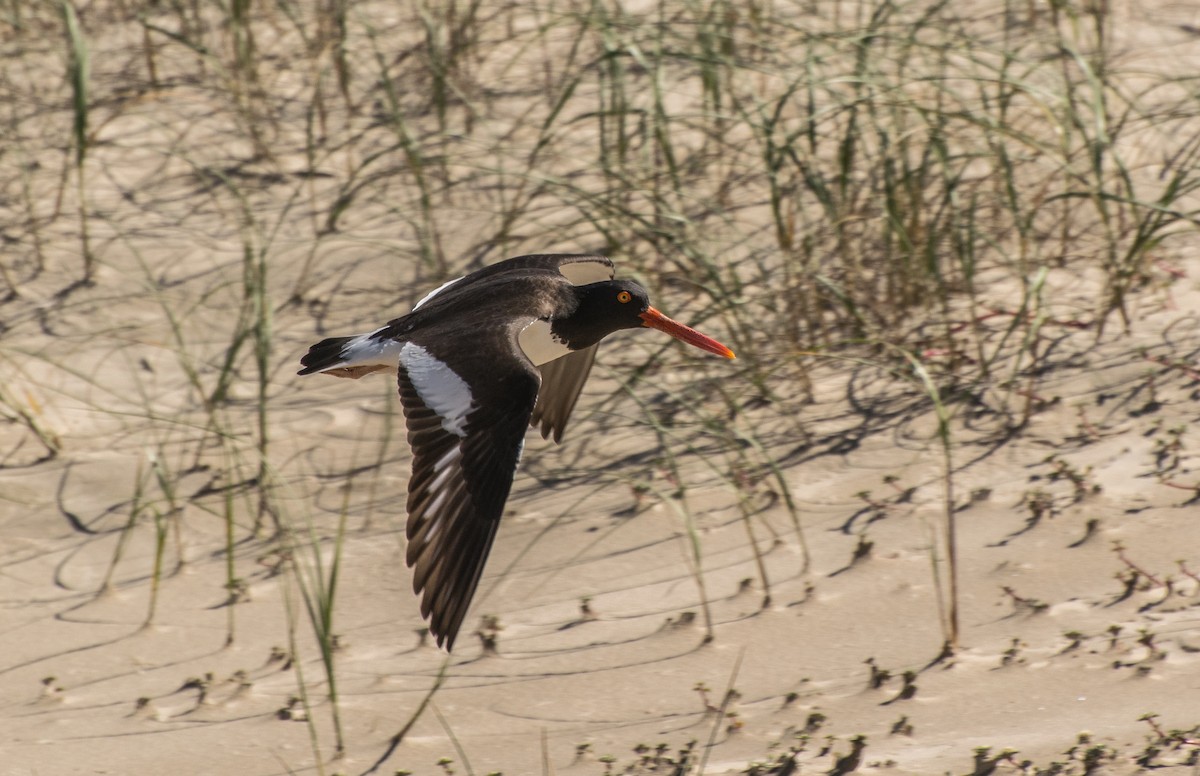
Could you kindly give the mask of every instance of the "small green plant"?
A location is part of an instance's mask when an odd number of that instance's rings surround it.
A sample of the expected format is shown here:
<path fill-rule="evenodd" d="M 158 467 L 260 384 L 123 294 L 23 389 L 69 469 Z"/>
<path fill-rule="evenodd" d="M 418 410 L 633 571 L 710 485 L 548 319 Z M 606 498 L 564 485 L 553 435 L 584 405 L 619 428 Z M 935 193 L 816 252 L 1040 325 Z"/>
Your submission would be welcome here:
<path fill-rule="evenodd" d="M 907 670 L 901 674 L 902 686 L 896 695 L 891 699 L 881 702 L 881 705 L 890 705 L 897 702 L 909 700 L 916 696 L 918 689 L 916 681 L 918 675 L 915 671 Z"/>
<path fill-rule="evenodd" d="M 1062 648 L 1058 654 L 1064 654 L 1075 651 L 1081 647 L 1083 643 L 1088 637 L 1079 631 L 1072 630 L 1064 633 L 1063 636 L 1068 641 L 1067 645 Z"/>
<path fill-rule="evenodd" d="M 845 776 L 856 771 L 862 762 L 862 754 L 866 747 L 867 737 L 860 734 L 851 738 L 849 742 L 851 746 L 850 751 L 836 758 L 832 769 L 828 772 L 830 776 Z"/>
<path fill-rule="evenodd" d="M 1013 603 L 1016 613 L 1032 614 L 1039 614 L 1049 610 L 1049 604 L 1034 598 L 1019 595 L 1011 586 L 1002 586 L 1001 590 L 1009 599 Z"/>
<path fill-rule="evenodd" d="M 48 460 L 57 456 L 62 450 L 63 444 L 59 435 L 49 427 L 43 418 L 40 402 L 28 391 L 22 400 L 7 381 L 0 381 L 0 419 L 22 426 L 35 437 L 43 448 L 43 453 L 37 460 Z M 6 360 L 6 368 L 12 369 L 12 365 Z"/>
<path fill-rule="evenodd" d="M 1045 462 L 1051 466 L 1052 470 L 1049 476 L 1050 481 L 1065 480 L 1071 484 L 1073 489 L 1071 503 L 1078 503 L 1088 496 L 1102 492 L 1099 483 L 1089 482 L 1092 469 L 1090 466 L 1081 471 L 1077 469 L 1057 455 L 1050 455 Z"/>
<path fill-rule="evenodd" d="M 870 657 L 865 662 L 869 669 L 868 687 L 871 689 L 879 689 L 892 678 L 892 673 L 885 669 L 881 669 L 876 663 L 874 658 Z"/>
<path fill-rule="evenodd" d="M 1013 638 L 1010 647 L 1003 652 L 1001 656 L 1000 666 L 1005 667 L 1010 666 L 1016 663 L 1023 662 L 1023 659 L 1020 657 L 1022 649 L 1027 646 L 1018 638 Z"/>

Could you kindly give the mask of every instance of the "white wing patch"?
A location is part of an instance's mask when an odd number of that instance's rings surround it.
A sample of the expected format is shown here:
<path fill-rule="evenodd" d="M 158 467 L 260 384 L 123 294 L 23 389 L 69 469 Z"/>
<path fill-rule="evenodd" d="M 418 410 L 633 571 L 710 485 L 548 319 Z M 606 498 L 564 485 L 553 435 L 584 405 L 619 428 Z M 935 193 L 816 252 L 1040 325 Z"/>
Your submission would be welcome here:
<path fill-rule="evenodd" d="M 435 296 L 463 279 L 463 276 L 449 281 L 436 288 L 416 303 L 411 310 L 415 311 Z"/>
<path fill-rule="evenodd" d="M 608 263 L 584 260 L 560 265 L 558 271 L 574 285 L 578 286 L 611 280 L 614 276 L 613 268 Z"/>
<path fill-rule="evenodd" d="M 469 387 L 465 381 L 444 363 L 417 344 L 408 341 L 400 350 L 398 357 L 422 402 L 440 417 L 442 427 L 448 432 L 461 438 L 466 436 L 465 426 L 467 416 L 473 408 L 473 398 Z"/>
<path fill-rule="evenodd" d="M 560 358 L 571 352 L 565 344 L 553 335 L 550 323 L 545 320 L 538 319 L 526 326 L 518 335 L 518 343 L 524 353 L 536 367 L 546 363 Z"/>

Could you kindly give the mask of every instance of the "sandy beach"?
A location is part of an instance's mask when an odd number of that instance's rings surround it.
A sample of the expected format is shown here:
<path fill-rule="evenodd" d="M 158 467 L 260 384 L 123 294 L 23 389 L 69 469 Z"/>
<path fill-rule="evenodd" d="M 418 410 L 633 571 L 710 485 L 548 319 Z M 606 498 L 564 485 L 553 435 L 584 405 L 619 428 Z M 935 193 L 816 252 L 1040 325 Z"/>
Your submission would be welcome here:
<path fill-rule="evenodd" d="M 819 349 L 778 330 L 750 332 L 712 307 L 671 247 L 635 242 L 614 258 L 620 274 L 647 282 L 657 308 L 738 346 L 737 362 L 693 353 L 654 331 L 619 332 L 606 342 L 561 446 L 532 434 L 477 596 L 452 656 L 428 640 L 404 561 L 404 504 L 410 458 L 393 377 L 295 377 L 299 357 L 320 337 L 368 331 L 399 315 L 448 276 L 522 252 L 603 250 L 604 221 L 540 205 L 542 179 L 512 178 L 486 155 L 561 114 L 582 127 L 569 143 L 591 144 L 586 81 L 559 104 L 540 94 L 523 35 L 546 20 L 507 6 L 479 24 L 502 41 L 459 71 L 513 95 L 451 114 L 467 128 L 424 158 L 430 177 L 475 165 L 489 181 L 436 188 L 422 216 L 411 149 L 438 120 L 434 110 L 401 131 L 377 116 L 389 93 L 362 74 L 378 37 L 418 35 L 416 10 L 364 3 L 349 16 L 360 31 L 358 83 L 371 83 L 358 114 L 336 113 L 337 70 L 284 52 L 321 49 L 280 5 L 254 17 L 258 86 L 283 106 L 267 121 L 254 94 L 209 88 L 237 81 L 231 65 L 163 35 L 173 18 L 150 14 L 147 27 L 106 6 L 80 10 L 92 47 L 91 148 L 81 170 L 74 162 L 60 15 L 31 16 L 5 39 L 29 83 L 15 91 L 3 155 L 7 294 L 0 306 L 0 776 L 91 774 L 907 774 L 1200 774 L 1200 477 L 1194 421 L 1200 414 L 1200 262 L 1194 234 L 1157 248 L 1120 314 L 1099 315 L 1108 277 L 1094 267 L 1048 265 L 1025 309 L 1015 275 L 984 269 L 973 282 L 989 305 L 938 310 L 967 327 L 992 359 L 987 379 L 957 381 L 951 359 L 922 339 L 943 324 L 933 312 L 913 314 L 911 354 L 944 390 L 946 431 L 916 367 L 867 336 Z M 1193 10 L 1160 4 L 1143 19 L 1122 8 L 1126 59 L 1153 71 L 1197 60 Z M 733 256 L 771 229 L 767 202 L 734 195 L 720 230 Z M 799 299 L 758 283 L 747 268 L 741 294 L 752 321 Z M 948 520 L 956 529 L 956 587 L 945 551 Z M 407 171 L 375 177 L 374 153 Z M 500 227 L 509 198 L 531 204 Z M 545 51 L 568 51 L 572 40 L 552 33 Z M 151 85 L 143 40 L 159 52 Z M 399 44 L 380 59 L 405 67 Z"/>

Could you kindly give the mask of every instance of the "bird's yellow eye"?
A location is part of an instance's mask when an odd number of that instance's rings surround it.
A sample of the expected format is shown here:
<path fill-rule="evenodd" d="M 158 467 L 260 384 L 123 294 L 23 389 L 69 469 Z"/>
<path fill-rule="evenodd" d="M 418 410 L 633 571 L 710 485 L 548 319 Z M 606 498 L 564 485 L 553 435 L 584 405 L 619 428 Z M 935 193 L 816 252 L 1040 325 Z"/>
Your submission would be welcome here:
<path fill-rule="evenodd" d="M 630 292 L 626 291 L 620 291 L 617 295 L 617 299 L 619 303 L 625 304 L 630 302 L 632 298 Z"/>

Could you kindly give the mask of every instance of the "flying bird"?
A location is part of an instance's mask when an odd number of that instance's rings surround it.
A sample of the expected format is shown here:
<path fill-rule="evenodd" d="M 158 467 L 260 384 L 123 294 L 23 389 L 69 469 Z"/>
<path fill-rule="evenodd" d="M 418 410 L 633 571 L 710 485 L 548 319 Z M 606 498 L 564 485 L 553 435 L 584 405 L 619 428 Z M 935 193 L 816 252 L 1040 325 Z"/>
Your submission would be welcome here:
<path fill-rule="evenodd" d="M 355 379 L 376 371 L 396 371 L 413 459 L 407 502 L 407 563 L 413 570 L 413 592 L 421 596 L 421 611 L 439 645 L 451 650 L 480 578 L 522 454 L 526 428 L 531 425 L 558 442 L 589 373 L 600 341 L 618 329 L 655 328 L 698 348 L 731 359 L 735 354 L 723 344 L 671 319 L 650 306 L 646 291 L 633 281 L 615 280 L 612 261 L 599 255 L 551 254 L 523 256 L 502 261 L 441 285 L 418 302 L 411 312 L 367 334 L 321 340 L 301 360 L 300 375 L 319 373 Z"/>

